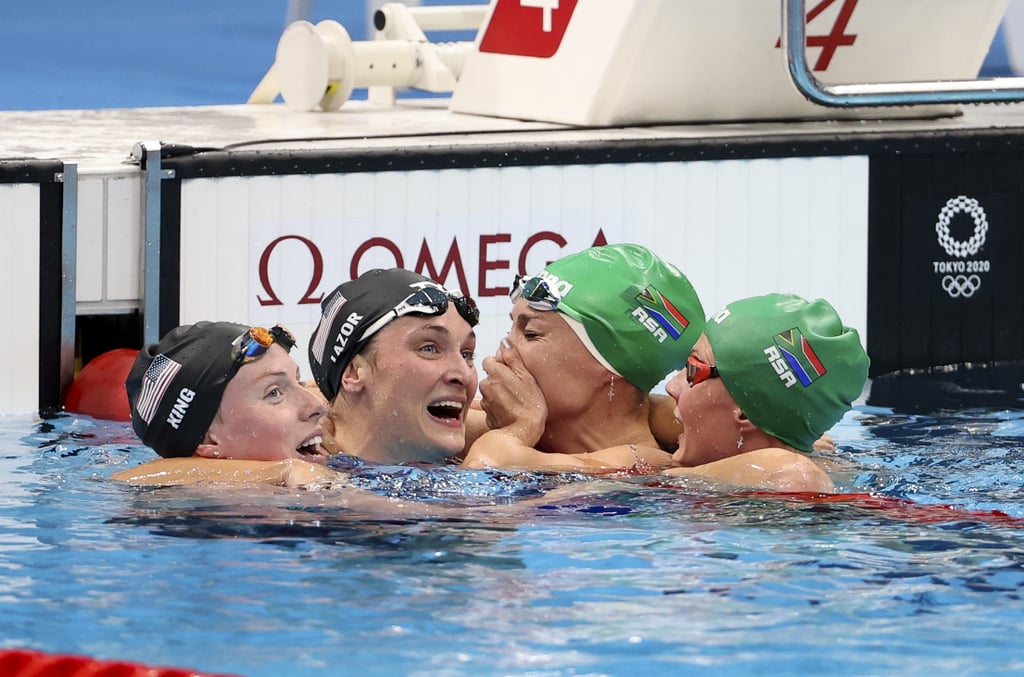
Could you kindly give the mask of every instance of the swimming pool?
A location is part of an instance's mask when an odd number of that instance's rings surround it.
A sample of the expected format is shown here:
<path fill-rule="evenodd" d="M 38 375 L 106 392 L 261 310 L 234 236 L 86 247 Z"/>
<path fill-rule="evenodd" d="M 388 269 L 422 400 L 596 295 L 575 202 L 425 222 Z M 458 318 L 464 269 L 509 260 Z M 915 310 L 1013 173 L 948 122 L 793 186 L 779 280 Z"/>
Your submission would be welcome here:
<path fill-rule="evenodd" d="M 266 488 L 227 492 L 198 488 L 131 489 L 107 480 L 113 472 L 153 457 L 132 441 L 128 426 L 68 415 L 47 421 L 22 416 L 0 417 L 0 648 L 24 647 L 250 676 L 339 674 L 478 675 L 731 674 L 1014 674 L 1024 670 L 1019 634 L 1024 566 L 1024 406 L 903 413 L 863 406 L 834 429 L 844 456 L 852 459 L 842 489 L 877 495 L 830 502 L 646 485 L 640 478 L 613 480 L 605 493 L 537 501 L 538 487 L 554 480 L 514 473 L 511 483 L 483 472 L 400 470 L 363 474 L 363 484 L 379 492 L 426 499 L 438 514 L 388 514 L 342 502 L 340 491 L 311 492 Z M 458 505 L 489 503 L 493 512 L 459 512 Z"/>

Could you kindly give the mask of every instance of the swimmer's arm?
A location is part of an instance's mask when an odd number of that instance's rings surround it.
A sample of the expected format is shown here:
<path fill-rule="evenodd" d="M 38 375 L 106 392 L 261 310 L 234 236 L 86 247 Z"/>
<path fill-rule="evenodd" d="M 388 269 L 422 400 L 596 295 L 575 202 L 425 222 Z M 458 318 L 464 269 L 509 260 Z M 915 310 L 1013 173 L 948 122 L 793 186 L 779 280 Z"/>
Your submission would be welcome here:
<path fill-rule="evenodd" d="M 663 472 L 668 475 L 683 475 L 703 477 L 739 487 L 751 488 L 777 492 L 797 492 L 834 493 L 835 487 L 832 481 L 821 467 L 806 455 L 782 448 L 769 448 L 744 453 L 702 465 L 688 468 L 671 468 Z"/>
<path fill-rule="evenodd" d="M 667 395 L 659 394 L 651 394 L 648 399 L 650 404 L 649 417 L 649 424 L 651 431 L 659 445 L 664 451 L 673 452 L 679 447 L 679 437 L 683 432 L 683 427 L 681 423 L 675 416 L 674 412 L 676 404 L 675 400 Z"/>
<path fill-rule="evenodd" d="M 681 423 L 675 416 L 674 412 L 676 404 L 675 400 L 664 394 L 650 394 L 649 399 L 650 404 L 649 417 L 649 425 L 653 435 L 661 448 L 669 452 L 673 452 L 679 447 L 679 438 L 683 433 L 683 427 Z M 836 445 L 834 439 L 826 433 L 821 436 L 813 445 L 814 451 L 836 451 Z"/>
<path fill-rule="evenodd" d="M 207 482 L 262 483 L 291 487 L 322 486 L 344 479 L 344 475 L 324 466 L 297 459 L 289 459 L 281 461 L 263 461 L 212 459 L 197 457 L 159 459 L 113 475 L 113 479 L 137 486 L 160 486 L 179 485 Z"/>
<path fill-rule="evenodd" d="M 639 469 L 645 472 L 654 472 L 670 464 L 672 456 L 660 450 L 638 445 L 622 445 L 588 453 L 568 454 L 542 452 L 525 444 L 514 435 L 500 429 L 487 432 L 474 443 L 461 466 L 471 469 L 494 468 L 516 470 L 543 470 L 568 472 L 598 473 L 619 470 Z"/>

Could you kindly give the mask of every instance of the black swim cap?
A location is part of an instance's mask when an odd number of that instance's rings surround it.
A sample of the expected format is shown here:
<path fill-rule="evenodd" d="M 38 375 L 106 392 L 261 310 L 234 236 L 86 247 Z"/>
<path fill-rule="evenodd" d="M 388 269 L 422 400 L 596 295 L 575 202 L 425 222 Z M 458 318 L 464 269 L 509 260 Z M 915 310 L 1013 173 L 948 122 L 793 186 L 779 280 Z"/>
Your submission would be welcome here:
<path fill-rule="evenodd" d="M 273 342 L 289 350 L 295 341 L 281 326 L 268 330 L 227 322 L 199 322 L 176 328 L 163 337 L 159 343 L 145 346 L 140 352 L 126 380 L 126 387 L 131 410 L 133 428 L 141 440 L 163 457 L 190 457 L 204 437 L 216 415 L 227 384 L 246 361 L 265 352 Z"/>
<path fill-rule="evenodd" d="M 354 280 L 341 284 L 323 300 L 321 319 L 309 342 L 309 364 L 315 380 L 322 394 L 330 401 L 337 395 L 342 375 L 346 367 L 383 325 L 407 313 L 419 313 L 435 315 L 445 312 L 449 301 L 453 301 L 460 315 L 474 327 L 480 316 L 473 301 L 457 292 L 450 292 L 441 285 L 420 274 L 401 268 L 369 270 Z"/>

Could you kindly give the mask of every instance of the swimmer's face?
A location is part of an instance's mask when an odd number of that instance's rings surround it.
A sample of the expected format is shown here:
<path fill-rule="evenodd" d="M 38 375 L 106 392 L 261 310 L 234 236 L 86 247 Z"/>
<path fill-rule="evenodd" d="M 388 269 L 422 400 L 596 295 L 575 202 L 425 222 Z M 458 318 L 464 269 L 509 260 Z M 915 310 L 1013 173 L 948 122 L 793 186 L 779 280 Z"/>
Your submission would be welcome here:
<path fill-rule="evenodd" d="M 264 355 L 240 367 L 225 389 L 218 412 L 196 454 L 215 458 L 274 461 L 296 458 L 322 463 L 326 458 L 319 445 L 322 433 L 318 420 L 327 412 L 324 399 L 303 386 L 299 379 L 299 369 L 296 363 L 282 347 L 274 343 Z"/>
<path fill-rule="evenodd" d="M 533 309 L 523 299 L 516 299 L 511 312 L 512 325 L 507 338 L 518 351 L 525 366 L 540 387 L 547 405 L 549 423 L 574 418 L 589 408 L 593 398 L 602 394 L 607 397 L 611 375 L 590 353 L 559 312 Z"/>
<path fill-rule="evenodd" d="M 666 392 L 676 400 L 675 416 L 682 423 L 684 431 L 679 437 L 679 446 L 673 457 L 676 462 L 688 468 L 735 455 L 739 451 L 737 444 L 739 433 L 735 418 L 739 409 L 726 389 L 721 378 L 709 378 L 691 386 L 687 379 L 687 372 L 685 368 L 675 374 L 666 385 Z M 702 333 L 690 353 L 707 365 L 715 365 L 714 353 L 706 337 Z"/>
<path fill-rule="evenodd" d="M 476 393 L 478 377 L 474 363 L 476 344 L 475 331 L 451 304 L 446 312 L 439 316 L 408 315 L 390 322 L 365 349 L 360 369 L 365 369 L 365 388 L 370 400 L 371 415 L 377 422 L 374 439 L 367 445 L 368 455 L 381 454 L 376 460 L 387 462 L 423 461 L 441 462 L 464 451 L 465 442 L 465 418 L 469 405 Z"/>

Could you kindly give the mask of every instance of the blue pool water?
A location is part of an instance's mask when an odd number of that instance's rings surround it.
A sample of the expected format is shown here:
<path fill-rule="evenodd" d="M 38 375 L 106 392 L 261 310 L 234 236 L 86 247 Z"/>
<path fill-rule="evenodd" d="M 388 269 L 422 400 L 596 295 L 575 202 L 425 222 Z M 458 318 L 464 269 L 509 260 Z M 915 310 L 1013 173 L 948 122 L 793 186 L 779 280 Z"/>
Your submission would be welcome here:
<path fill-rule="evenodd" d="M 358 470 L 361 485 L 379 494 L 416 500 L 409 511 L 361 503 L 344 489 L 308 492 L 275 488 L 128 488 L 108 479 L 113 472 L 154 457 L 133 439 L 127 426 L 70 415 L 42 422 L 29 417 L 0 417 L 0 648 L 21 647 L 261 677 L 322 674 L 483 675 L 769 674 L 788 675 L 1020 674 L 1024 665 L 1019 633 L 1024 572 L 1024 405 L 901 413 L 865 405 L 834 429 L 846 467 L 840 473 L 843 491 L 874 493 L 830 502 L 714 491 L 698 485 L 656 486 L 643 477 L 603 481 L 603 493 L 581 494 L 579 478 L 395 468 Z"/>

